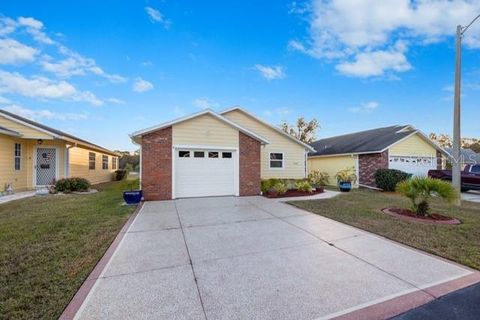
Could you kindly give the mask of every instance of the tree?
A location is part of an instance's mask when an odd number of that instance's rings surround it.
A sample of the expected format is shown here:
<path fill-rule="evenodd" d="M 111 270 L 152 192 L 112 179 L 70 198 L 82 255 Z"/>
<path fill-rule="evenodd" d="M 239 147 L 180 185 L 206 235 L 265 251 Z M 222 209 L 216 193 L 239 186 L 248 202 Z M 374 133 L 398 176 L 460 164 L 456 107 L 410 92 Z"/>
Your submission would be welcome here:
<path fill-rule="evenodd" d="M 316 131 L 319 127 L 318 122 L 315 118 L 307 122 L 303 117 L 298 118 L 295 126 L 292 126 L 285 121 L 281 125 L 281 129 L 287 133 L 293 136 L 301 141 L 305 143 L 310 143 L 314 141 L 316 137 Z"/>
<path fill-rule="evenodd" d="M 480 142 L 476 142 L 476 143 L 471 144 L 468 148 L 472 150 L 477 153 L 480 153 Z"/>

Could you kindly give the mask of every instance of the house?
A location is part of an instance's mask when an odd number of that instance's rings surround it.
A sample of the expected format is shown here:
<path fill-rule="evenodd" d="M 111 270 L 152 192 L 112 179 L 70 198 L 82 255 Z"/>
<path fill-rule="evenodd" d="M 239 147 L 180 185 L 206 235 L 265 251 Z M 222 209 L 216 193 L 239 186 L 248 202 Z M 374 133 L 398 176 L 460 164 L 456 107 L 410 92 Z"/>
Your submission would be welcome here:
<path fill-rule="evenodd" d="M 276 178 L 297 179 L 306 177 L 306 161 L 308 152 L 314 152 L 313 148 L 238 106 L 234 108 L 218 113 L 208 109 L 131 134 L 131 139 L 141 146 L 141 187 L 146 200 L 160 200 L 187 197 L 235 195 L 239 196 L 256 195 L 260 194 L 260 179 Z"/>
<path fill-rule="evenodd" d="M 480 154 L 470 149 L 461 149 L 460 156 L 461 154 L 461 162 L 462 166 L 469 164 L 480 164 Z M 449 154 L 451 159 L 453 152 L 453 148 L 447 148 L 445 149 Z"/>
<path fill-rule="evenodd" d="M 66 177 L 82 177 L 87 179 L 93 184 L 109 181 L 112 179 L 112 172 L 116 170 L 118 165 L 117 155 L 113 152 L 97 145 L 58 130 L 54 129 L 4 110 L 0 110 L 0 191 L 9 183 L 17 191 L 28 190 L 49 185 L 54 181 Z"/>
<path fill-rule="evenodd" d="M 443 160 L 448 154 L 425 135 L 410 125 L 397 125 L 388 127 L 380 128 L 323 139 L 314 142 L 310 145 L 317 151 L 308 154 L 308 165 L 309 173 L 316 170 L 329 173 L 331 185 L 336 184 L 335 175 L 338 171 L 348 168 L 355 168 L 358 178 L 357 185 L 370 186 L 375 187 L 374 175 L 377 170 L 387 168 L 400 170 L 415 175 L 427 175 L 429 169 L 441 168 Z"/>

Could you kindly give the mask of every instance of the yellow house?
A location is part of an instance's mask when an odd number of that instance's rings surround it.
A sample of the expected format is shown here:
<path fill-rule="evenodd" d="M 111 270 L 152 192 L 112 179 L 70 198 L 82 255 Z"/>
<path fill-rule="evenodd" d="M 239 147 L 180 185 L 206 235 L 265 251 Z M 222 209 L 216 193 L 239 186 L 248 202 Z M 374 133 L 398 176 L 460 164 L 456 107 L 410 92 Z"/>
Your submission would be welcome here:
<path fill-rule="evenodd" d="M 338 171 L 348 168 L 354 168 L 357 177 L 356 186 L 375 187 L 374 173 L 379 169 L 395 169 L 419 176 L 426 176 L 431 169 L 441 169 L 444 157 L 448 156 L 447 152 L 421 132 L 410 125 L 398 125 L 359 132 L 318 140 L 310 144 L 317 150 L 308 155 L 308 172 L 319 171 L 328 173 L 330 177 L 329 184 L 336 185 L 335 175 Z"/>
<path fill-rule="evenodd" d="M 93 184 L 111 181 L 113 172 L 118 168 L 118 159 L 117 154 L 104 148 L 68 134 L 0 109 L 0 192 L 6 185 L 11 185 L 15 191 L 29 190 L 50 185 L 56 180 L 67 177 L 82 177 L 87 179 Z"/>
<path fill-rule="evenodd" d="M 237 107 L 218 113 L 208 109 L 149 128 L 137 131 L 131 135 L 132 140 L 140 145 L 141 167 L 141 186 L 146 200 L 160 200 L 186 197 L 234 195 L 238 196 L 259 195 L 261 179 L 276 178 L 302 179 L 306 177 L 306 156 L 309 151 L 315 151 L 312 147 L 298 140 L 290 135 L 239 107 Z"/>

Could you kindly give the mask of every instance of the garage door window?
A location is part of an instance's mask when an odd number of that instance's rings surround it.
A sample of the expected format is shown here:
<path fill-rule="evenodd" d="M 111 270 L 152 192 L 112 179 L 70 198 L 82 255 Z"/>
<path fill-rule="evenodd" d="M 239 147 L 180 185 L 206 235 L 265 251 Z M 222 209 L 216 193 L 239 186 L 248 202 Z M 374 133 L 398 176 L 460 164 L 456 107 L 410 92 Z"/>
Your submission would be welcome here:
<path fill-rule="evenodd" d="M 232 158 L 232 153 L 230 152 L 222 152 L 222 158 Z"/>
<path fill-rule="evenodd" d="M 218 158 L 219 156 L 219 152 L 209 152 L 208 155 L 209 158 Z"/>
<path fill-rule="evenodd" d="M 270 168 L 280 169 L 283 168 L 283 153 L 270 153 Z"/>
<path fill-rule="evenodd" d="M 190 156 L 190 151 L 179 151 L 179 157 L 182 158 L 189 158 Z"/>
<path fill-rule="evenodd" d="M 205 156 L 205 152 L 201 151 L 195 151 L 194 153 L 194 157 L 197 158 L 204 158 Z"/>

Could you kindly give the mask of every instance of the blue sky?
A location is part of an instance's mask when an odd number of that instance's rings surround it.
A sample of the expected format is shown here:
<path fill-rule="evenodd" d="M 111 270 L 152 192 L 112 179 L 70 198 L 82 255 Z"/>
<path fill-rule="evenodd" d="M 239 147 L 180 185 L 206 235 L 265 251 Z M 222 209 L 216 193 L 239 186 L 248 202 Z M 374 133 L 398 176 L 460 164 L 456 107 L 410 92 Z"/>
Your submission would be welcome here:
<path fill-rule="evenodd" d="M 0 106 L 112 149 L 135 150 L 128 136 L 131 132 L 209 107 L 219 111 L 238 104 L 277 125 L 283 119 L 292 122 L 299 116 L 318 119 L 321 127 L 316 136 L 323 137 L 394 124 L 412 124 L 426 132 L 451 133 L 451 127 L 455 24 L 467 24 L 480 9 L 480 1 L 410 0 L 375 1 L 371 0 L 343 1 L 320 0 L 295 2 L 287 1 L 94 1 L 69 2 L 61 1 L 19 1 L 2 3 L 0 29 Z M 480 28 L 476 26 L 466 34 L 463 59 L 463 136 L 480 137 L 478 102 L 480 95 Z"/>

